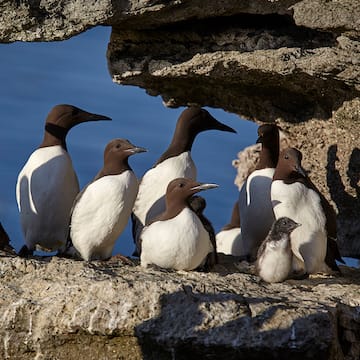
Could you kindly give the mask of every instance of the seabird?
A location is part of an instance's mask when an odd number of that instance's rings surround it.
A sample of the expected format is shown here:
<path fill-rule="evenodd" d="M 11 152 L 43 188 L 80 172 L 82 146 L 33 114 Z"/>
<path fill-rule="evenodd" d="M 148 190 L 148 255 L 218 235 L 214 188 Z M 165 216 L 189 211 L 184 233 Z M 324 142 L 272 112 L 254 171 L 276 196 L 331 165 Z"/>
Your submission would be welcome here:
<path fill-rule="evenodd" d="M 9 237 L 3 226 L 0 221 L 0 250 L 6 252 L 6 253 L 15 254 L 15 252 L 12 246 L 11 246 Z"/>
<path fill-rule="evenodd" d="M 135 146 L 127 140 L 121 139 L 115 139 L 107 144 L 104 153 L 104 166 L 96 176 L 93 181 L 86 186 L 78 195 L 75 200 L 71 214 L 70 231 L 70 238 L 74 247 L 85 261 L 94 260 L 105 260 L 110 258 L 116 241 L 123 231 L 129 219 L 138 190 L 138 181 L 128 163 L 129 156 L 147 151 L 143 148 Z"/>
<path fill-rule="evenodd" d="M 242 245 L 240 237 L 241 235 L 240 223 L 239 206 L 237 200 L 233 207 L 231 218 L 230 222 L 221 229 L 216 235 L 217 251 L 226 255 L 239 256 L 245 253 L 243 249 L 239 248 Z"/>
<path fill-rule="evenodd" d="M 168 148 L 161 156 L 153 167 L 145 173 L 141 180 L 138 195 L 134 205 L 132 217 L 133 227 L 133 237 L 136 245 L 136 249 L 133 255 L 140 256 L 141 250 L 138 239 L 143 226 L 160 214 L 165 210 L 165 193 L 169 182 L 176 178 L 182 177 L 196 180 L 197 175 L 196 171 L 196 167 L 191 156 L 191 149 L 196 136 L 201 132 L 208 130 L 217 130 L 237 133 L 234 129 L 219 122 L 207 111 L 199 107 L 189 107 L 182 112 L 177 122 L 175 131 L 171 142 Z"/>
<path fill-rule="evenodd" d="M 241 227 L 241 235 L 239 238 L 241 244 L 237 246 L 243 253 L 238 255 L 247 257 L 251 261 L 255 261 L 258 248 L 267 235 L 275 219 L 271 203 L 270 192 L 272 179 L 278 159 L 279 151 L 279 128 L 274 124 L 263 124 L 258 129 L 258 137 L 257 142 L 262 144 L 259 161 L 255 170 L 248 177 L 240 190 L 239 197 L 239 211 Z"/>
<path fill-rule="evenodd" d="M 287 217 L 281 217 L 274 222 L 267 236 L 258 249 L 256 265 L 256 273 L 265 281 L 271 283 L 284 281 L 290 275 L 292 268 L 292 254 L 290 238 L 291 232 L 301 225 L 301 224 L 295 222 L 291 219 Z"/>
<path fill-rule="evenodd" d="M 311 181 L 304 170 L 301 165 L 302 155 L 300 151 L 294 148 L 287 148 L 280 153 L 278 164 L 275 171 L 271 188 L 271 198 L 276 218 L 286 216 L 297 222 L 302 224 L 302 226 L 294 230 L 291 236 L 291 244 L 293 255 L 293 272 L 300 275 L 311 274 L 319 272 L 328 272 L 331 270 L 340 271 L 335 261 L 335 259 L 343 262 L 338 251 L 336 240 L 336 215 L 331 206 Z"/>
<path fill-rule="evenodd" d="M 203 264 L 207 256 L 213 249 L 210 239 L 209 233 L 206 229 L 198 216 L 189 205 L 189 198 L 200 191 L 218 187 L 214 184 L 200 183 L 192 179 L 178 178 L 171 181 L 167 187 L 166 196 L 166 207 L 164 212 L 154 219 L 148 225 L 143 228 L 140 238 L 142 250 L 141 255 L 141 265 L 145 267 L 151 264 L 164 268 L 179 270 L 193 270 Z"/>
<path fill-rule="evenodd" d="M 79 183 L 66 147 L 66 135 L 71 128 L 83 122 L 102 120 L 112 120 L 107 116 L 90 113 L 71 105 L 62 104 L 53 107 L 46 119 L 43 141 L 37 149 L 32 153 L 19 174 L 16 186 L 16 196 L 20 214 L 21 224 L 25 240 L 25 244 L 18 254 L 24 256 L 31 255 L 36 248 L 47 251 L 54 251 L 65 247 L 67 238 L 70 212 L 73 202 L 79 190 Z"/>

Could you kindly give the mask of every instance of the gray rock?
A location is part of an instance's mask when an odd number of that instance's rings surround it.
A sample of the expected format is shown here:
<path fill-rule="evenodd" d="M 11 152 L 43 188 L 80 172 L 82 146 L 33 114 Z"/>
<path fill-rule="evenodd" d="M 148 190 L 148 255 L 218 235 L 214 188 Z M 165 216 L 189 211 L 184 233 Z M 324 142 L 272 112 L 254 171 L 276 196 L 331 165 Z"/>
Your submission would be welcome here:
<path fill-rule="evenodd" d="M 117 262 L 98 262 L 88 263 L 56 258 L 23 259 L 16 257 L 1 257 L 0 262 L 0 284 L 1 288 L 0 305 L 0 358 L 7 359 L 169 359 L 219 358 L 276 359 L 358 359 L 360 355 L 359 337 L 360 315 L 360 274 L 358 270 L 343 267 L 344 276 L 340 277 L 313 276 L 309 279 L 300 281 L 290 280 L 280 284 L 266 284 L 253 274 L 253 268 L 243 263 L 217 265 L 214 273 L 186 272 L 173 272 L 122 265 Z"/>

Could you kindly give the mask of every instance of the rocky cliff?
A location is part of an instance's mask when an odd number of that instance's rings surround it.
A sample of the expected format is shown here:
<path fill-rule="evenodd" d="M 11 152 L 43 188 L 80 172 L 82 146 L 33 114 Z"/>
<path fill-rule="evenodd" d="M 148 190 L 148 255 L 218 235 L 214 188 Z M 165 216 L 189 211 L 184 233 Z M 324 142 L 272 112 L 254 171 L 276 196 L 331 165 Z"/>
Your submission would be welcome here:
<path fill-rule="evenodd" d="M 305 360 L 360 359 L 360 272 L 354 269 L 343 267 L 344 277 L 315 276 L 307 280 L 289 280 L 284 283 L 270 285 L 260 282 L 259 278 L 252 274 L 252 268 L 239 263 L 218 266 L 213 273 L 187 272 L 170 272 L 125 265 L 118 262 L 95 262 L 91 263 L 55 258 L 47 258 L 26 260 L 18 257 L 0 257 L 0 358 L 5 359 L 80 359 L 92 360 L 107 359 L 239 359 L 300 359 Z"/>
<path fill-rule="evenodd" d="M 167 107 L 193 104 L 221 108 L 257 122 L 275 122 L 282 127 L 287 143 L 300 149 L 312 179 L 338 209 L 338 239 L 343 256 L 360 257 L 360 2 L 356 0 L 256 0 L 249 1 L 151 0 L 99 0 L 24 1 L 2 0 L 0 4 L 0 42 L 63 40 L 97 25 L 113 26 L 107 54 L 109 70 L 115 83 L 144 87 L 150 95 L 161 95 Z M 241 274 L 236 263 L 231 269 L 222 267 L 214 273 L 171 273 L 113 264 L 89 264 L 54 258 L 26 260 L 3 256 L 0 260 L 1 354 L 4 359 L 47 359 L 196 358 L 226 358 L 313 359 L 358 359 L 360 355 L 359 338 L 360 321 L 359 272 L 346 268 L 342 278 L 321 277 L 266 286 L 247 270 Z M 243 174 L 242 161 L 238 173 Z"/>

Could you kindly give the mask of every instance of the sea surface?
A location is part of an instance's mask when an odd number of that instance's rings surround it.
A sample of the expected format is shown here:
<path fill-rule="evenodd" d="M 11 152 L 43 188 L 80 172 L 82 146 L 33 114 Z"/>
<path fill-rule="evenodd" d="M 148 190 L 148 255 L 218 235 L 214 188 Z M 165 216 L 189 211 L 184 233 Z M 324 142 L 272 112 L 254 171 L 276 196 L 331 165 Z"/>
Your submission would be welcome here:
<path fill-rule="evenodd" d="M 139 178 L 151 167 L 168 145 L 171 139 L 178 117 L 185 108 L 171 109 L 164 107 L 161 98 L 147 95 L 145 91 L 137 87 L 117 85 L 113 83 L 107 68 L 106 51 L 111 31 L 109 27 L 98 27 L 65 41 L 56 42 L 0 44 L 0 207 L 0 220 L 10 237 L 12 245 L 18 250 L 23 245 L 23 241 L 15 195 L 15 187 L 18 174 L 33 150 L 41 143 L 45 118 L 52 107 L 57 104 L 65 103 L 74 105 L 88 111 L 110 116 L 113 120 L 109 122 L 98 122 L 82 124 L 72 129 L 67 138 L 68 149 L 78 176 L 81 188 L 91 181 L 102 166 L 104 148 L 112 138 L 127 138 L 133 143 L 148 149 L 147 153 L 132 156 L 129 161 L 134 171 Z M 214 131 L 209 131 L 199 134 L 194 143 L 192 154 L 198 170 L 198 181 L 218 183 L 219 188 L 201 193 L 207 200 L 205 214 L 212 223 L 216 232 L 229 221 L 233 205 L 239 193 L 234 183 L 236 172 L 231 163 L 239 151 L 255 142 L 257 137 L 257 125 L 221 110 L 206 108 L 210 113 L 220 121 L 234 128 L 237 134 Z M 114 254 L 131 255 L 134 250 L 130 223 L 118 240 L 114 249 Z M 348 265 L 358 266 L 358 261 L 347 259 Z"/>
<path fill-rule="evenodd" d="M 45 118 L 53 105 L 64 103 L 72 104 L 89 111 L 110 116 L 113 120 L 109 122 L 98 122 L 81 124 L 70 131 L 67 140 L 68 149 L 78 176 L 81 188 L 91 181 L 102 166 L 104 146 L 113 138 L 126 138 L 135 144 L 147 148 L 147 153 L 132 156 L 129 162 L 137 176 L 141 177 L 147 169 L 151 167 L 168 145 L 171 139 L 178 117 L 185 108 L 171 109 L 164 107 L 161 98 L 147 95 L 145 91 L 137 87 L 117 85 L 113 83 L 107 68 L 106 51 L 111 31 L 109 27 L 98 27 L 65 41 L 56 42 L 0 44 L 0 164 L 1 168 L 0 185 L 0 220 L 10 237 L 12 244 L 18 251 L 23 244 L 15 193 L 15 187 L 18 174 L 33 150 L 41 143 Z M 255 142 L 257 137 L 255 124 L 218 109 L 206 109 L 220 121 L 234 128 L 237 134 L 214 131 L 209 131 L 199 134 L 195 141 L 192 152 L 198 171 L 198 181 L 218 183 L 219 188 L 201 193 L 207 200 L 206 216 L 211 220 L 216 232 L 229 221 L 233 204 L 237 197 L 238 191 L 234 183 L 236 172 L 231 163 L 241 149 Z M 118 240 L 114 252 L 130 255 L 134 252 L 130 224 Z"/>

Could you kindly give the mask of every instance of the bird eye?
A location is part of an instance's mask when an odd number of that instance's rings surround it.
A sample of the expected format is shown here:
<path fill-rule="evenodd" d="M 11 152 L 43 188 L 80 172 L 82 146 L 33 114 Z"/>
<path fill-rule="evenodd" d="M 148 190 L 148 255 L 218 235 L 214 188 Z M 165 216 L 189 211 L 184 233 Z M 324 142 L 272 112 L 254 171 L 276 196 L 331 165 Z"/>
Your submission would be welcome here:
<path fill-rule="evenodd" d="M 184 187 L 185 184 L 181 182 L 180 184 L 179 182 L 179 186 L 180 188 Z"/>
<path fill-rule="evenodd" d="M 120 144 L 116 144 L 116 148 L 118 149 L 122 147 L 121 146 Z"/>
<path fill-rule="evenodd" d="M 290 158 L 288 157 L 290 156 L 286 155 L 283 157 L 287 160 Z"/>

